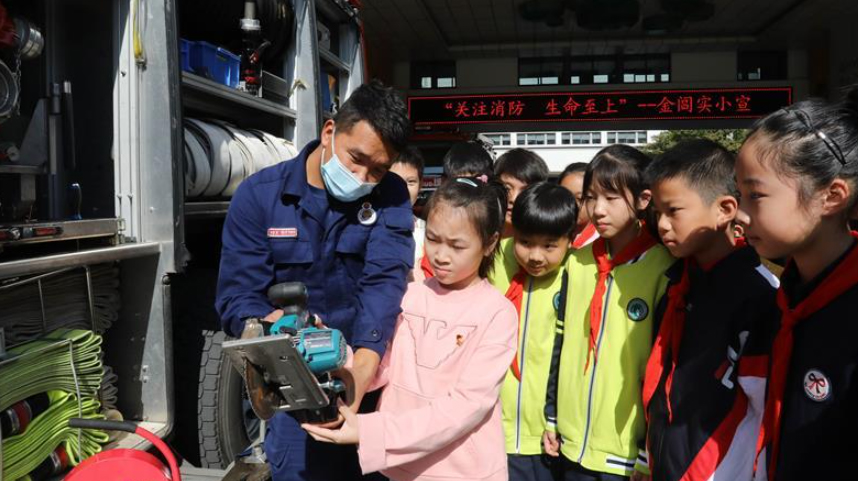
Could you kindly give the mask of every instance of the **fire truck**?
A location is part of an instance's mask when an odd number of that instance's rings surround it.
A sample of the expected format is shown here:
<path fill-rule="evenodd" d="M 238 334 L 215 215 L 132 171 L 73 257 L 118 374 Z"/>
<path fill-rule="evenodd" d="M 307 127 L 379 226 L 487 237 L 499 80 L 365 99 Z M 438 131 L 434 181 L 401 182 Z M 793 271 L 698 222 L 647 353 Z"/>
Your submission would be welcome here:
<path fill-rule="evenodd" d="M 92 415 L 129 420 L 170 441 L 187 466 L 222 470 L 259 435 L 259 425 L 243 396 L 242 379 L 221 354 L 225 338 L 213 306 L 223 223 L 232 194 L 241 181 L 260 169 L 292 158 L 301 146 L 316 138 L 324 121 L 332 117 L 343 100 L 366 79 L 359 0 L 0 0 L 0 408 L 12 420 L 0 437 L 0 479 L 51 477 L 88 455 L 79 431 L 60 426 L 46 442 L 28 430 L 58 406 L 57 393 L 77 416 L 85 412 L 87 399 L 97 403 Z M 92 449 L 147 448 L 149 444 L 136 436 L 100 439 Z M 32 381 L 45 373 L 41 361 L 71 375 L 62 383 Z M 93 359 L 102 369 L 88 378 L 80 354 L 98 343 Z M 67 440 L 77 440 L 81 452 L 60 452 Z M 21 420 L 21 406 L 33 416 Z"/>

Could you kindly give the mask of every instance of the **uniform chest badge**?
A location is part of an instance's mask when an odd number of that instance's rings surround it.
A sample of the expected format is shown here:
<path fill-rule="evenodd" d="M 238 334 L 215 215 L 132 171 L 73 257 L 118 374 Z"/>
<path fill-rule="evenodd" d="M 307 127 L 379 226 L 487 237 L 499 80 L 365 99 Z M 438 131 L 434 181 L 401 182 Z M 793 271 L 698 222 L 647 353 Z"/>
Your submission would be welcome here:
<path fill-rule="evenodd" d="M 280 228 L 272 227 L 267 230 L 267 238 L 298 238 L 298 229 L 293 227 L 284 228 Z"/>
<path fill-rule="evenodd" d="M 649 308 L 645 301 L 639 298 L 634 298 L 628 303 L 627 308 L 627 314 L 629 318 L 633 321 L 638 322 L 642 321 L 648 316 L 649 312 Z"/>
<path fill-rule="evenodd" d="M 372 225 L 376 222 L 377 218 L 377 213 L 372 207 L 371 202 L 364 202 L 362 206 L 357 215 L 359 222 L 363 225 Z"/>
<path fill-rule="evenodd" d="M 830 379 L 817 369 L 811 369 L 805 374 L 803 383 L 805 393 L 812 401 L 822 402 L 828 399 L 831 393 L 831 384 Z"/>
<path fill-rule="evenodd" d="M 553 298 L 553 306 L 556 314 L 559 318 L 560 314 L 561 298 L 561 292 L 556 292 Z"/>

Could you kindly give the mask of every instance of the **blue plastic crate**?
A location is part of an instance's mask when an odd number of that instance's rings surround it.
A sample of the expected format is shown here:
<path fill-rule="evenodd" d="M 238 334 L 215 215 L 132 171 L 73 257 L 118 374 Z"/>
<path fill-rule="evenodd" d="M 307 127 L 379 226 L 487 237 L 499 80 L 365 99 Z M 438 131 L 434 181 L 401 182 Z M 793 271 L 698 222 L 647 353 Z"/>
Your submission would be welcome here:
<path fill-rule="evenodd" d="M 200 75 L 233 88 L 237 88 L 239 80 L 240 57 L 227 50 L 203 41 L 198 41 L 191 44 L 190 57 L 190 66 L 197 75 Z"/>
<path fill-rule="evenodd" d="M 180 53 L 181 69 L 182 71 L 193 72 L 190 61 L 190 53 L 192 46 L 195 42 L 183 39 L 180 39 Z"/>

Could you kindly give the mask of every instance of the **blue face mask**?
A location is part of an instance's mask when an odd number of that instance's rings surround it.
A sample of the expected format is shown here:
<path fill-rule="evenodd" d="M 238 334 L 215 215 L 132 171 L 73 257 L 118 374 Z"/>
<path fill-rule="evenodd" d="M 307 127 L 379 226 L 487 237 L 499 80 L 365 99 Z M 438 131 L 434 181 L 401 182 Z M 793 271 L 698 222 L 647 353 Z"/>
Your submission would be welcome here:
<path fill-rule="evenodd" d="M 352 202 L 371 193 L 377 183 L 366 183 L 362 182 L 350 171 L 339 160 L 335 150 L 334 142 L 335 130 L 331 139 L 331 144 L 332 156 L 329 161 L 321 166 L 321 172 L 326 189 L 333 197 L 343 202 Z M 324 147 L 321 155 L 324 157 Z"/>

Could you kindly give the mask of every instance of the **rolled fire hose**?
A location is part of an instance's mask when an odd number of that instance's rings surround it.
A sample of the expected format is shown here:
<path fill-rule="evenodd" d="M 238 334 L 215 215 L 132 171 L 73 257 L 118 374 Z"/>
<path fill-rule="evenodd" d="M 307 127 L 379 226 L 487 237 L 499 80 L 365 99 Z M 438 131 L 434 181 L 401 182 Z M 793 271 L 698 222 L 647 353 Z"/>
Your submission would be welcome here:
<path fill-rule="evenodd" d="M 227 125 L 226 127 L 231 133 L 248 151 L 250 155 L 251 174 L 257 172 L 273 164 L 274 160 L 269 151 L 262 141 L 257 137 L 246 131 Z"/>
<path fill-rule="evenodd" d="M 230 182 L 222 194 L 228 196 L 232 196 L 240 183 L 255 172 L 252 155 L 249 149 L 236 135 L 237 129 L 226 122 L 214 120 L 210 123 L 224 131 L 228 134 L 230 140 L 231 172 Z"/>
<path fill-rule="evenodd" d="M 100 413 L 100 405 L 96 399 L 84 397 L 79 404 L 75 395 L 62 391 L 48 391 L 52 403 L 45 412 L 35 418 L 23 433 L 9 438 L 3 441 L 3 479 L 17 480 L 31 472 L 53 453 L 58 446 L 63 445 L 71 465 L 75 466 L 88 457 L 100 452 L 103 444 L 108 443 L 109 437 L 106 432 L 97 430 L 79 430 L 68 427 L 68 419 L 79 417 L 87 419 L 105 419 Z"/>
<path fill-rule="evenodd" d="M 191 129 L 184 127 L 184 141 L 186 152 L 185 159 L 186 183 L 186 195 L 189 197 L 197 197 L 203 194 L 210 182 L 212 174 L 211 169 L 207 154 L 200 140 L 195 132 Z"/>
<path fill-rule="evenodd" d="M 36 340 L 11 348 L 8 352 L 10 359 L 0 366 L 0 410 L 4 410 L 15 403 L 39 393 L 55 390 L 60 390 L 72 393 L 80 393 L 83 398 L 97 398 L 102 384 L 103 371 L 101 358 L 102 352 L 101 348 L 102 338 L 91 331 L 83 330 L 59 329 Z"/>
<path fill-rule="evenodd" d="M 45 333 L 63 327 L 70 328 L 93 329 L 99 334 L 105 332 L 112 324 L 118 320 L 121 303 L 119 288 L 119 268 L 113 263 L 95 265 L 90 268 L 90 277 L 92 285 L 94 316 L 90 317 L 85 271 L 78 269 L 46 278 L 41 281 L 41 299 L 39 287 L 35 282 L 0 290 L 0 305 L 6 306 L 0 313 L 0 327 L 5 328 L 6 340 L 9 345 L 15 345 L 37 338 Z M 44 321 L 41 314 L 44 299 Z"/>
<path fill-rule="evenodd" d="M 245 161 L 241 147 L 239 144 L 226 129 L 218 125 L 210 124 L 213 129 L 219 130 L 222 136 L 226 139 L 230 155 L 230 174 L 228 184 L 221 193 L 222 196 L 231 197 L 235 192 L 238 186 L 245 178 Z"/>
<path fill-rule="evenodd" d="M 200 134 L 199 138 L 206 147 L 209 154 L 208 158 L 211 168 L 211 179 L 209 184 L 204 191 L 202 195 L 207 197 L 220 196 L 230 181 L 231 167 L 231 162 L 229 144 L 230 142 L 226 132 L 207 123 L 196 119 L 189 119 L 185 121 Z"/>
<path fill-rule="evenodd" d="M 271 146 L 276 153 L 276 157 L 275 164 L 295 157 L 297 154 L 294 149 L 289 147 L 286 141 L 268 133 L 258 130 L 249 130 L 263 140 L 266 144 Z"/>
<path fill-rule="evenodd" d="M 105 411 L 117 410 L 118 394 L 118 389 L 117 385 L 118 381 L 118 376 L 113 370 L 113 368 L 105 365 L 103 368 L 103 377 L 98 396 L 102 406 Z"/>
<path fill-rule="evenodd" d="M 291 143 L 283 139 L 259 130 L 244 130 L 225 122 L 217 120 L 204 121 L 199 119 L 187 118 L 185 128 L 185 150 L 186 194 L 188 198 L 201 197 L 232 196 L 240 183 L 254 173 L 264 168 L 297 156 L 297 151 Z M 210 174 L 206 186 L 206 173 Z"/>
<path fill-rule="evenodd" d="M 255 130 L 250 130 L 246 132 L 260 142 L 264 147 L 267 154 L 266 157 L 270 165 L 274 165 L 280 161 L 280 152 L 276 149 L 274 145 L 267 141 L 265 139 L 261 131 Z"/>

